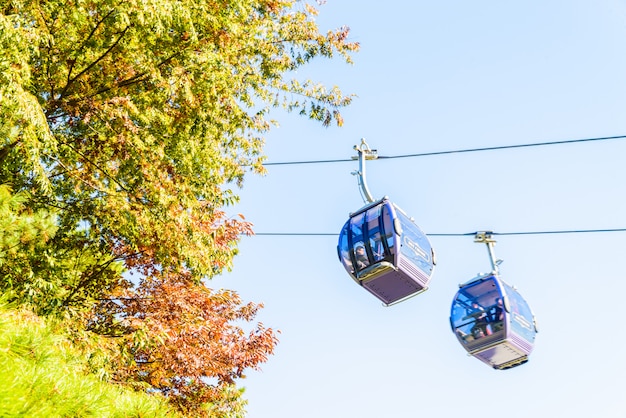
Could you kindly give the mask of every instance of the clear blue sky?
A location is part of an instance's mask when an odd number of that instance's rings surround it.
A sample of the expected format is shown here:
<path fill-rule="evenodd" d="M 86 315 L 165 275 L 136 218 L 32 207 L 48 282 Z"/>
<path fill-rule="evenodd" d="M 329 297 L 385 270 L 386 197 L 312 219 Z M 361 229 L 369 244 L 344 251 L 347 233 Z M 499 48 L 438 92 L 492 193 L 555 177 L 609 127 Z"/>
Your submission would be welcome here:
<path fill-rule="evenodd" d="M 450 305 L 459 284 L 490 268 L 486 246 L 473 243 L 473 237 L 430 237 L 439 260 L 428 292 L 389 309 L 350 279 L 336 258 L 336 236 L 256 237 L 242 239 L 234 270 L 209 285 L 237 290 L 244 299 L 266 304 L 257 319 L 282 331 L 275 355 L 258 371 L 250 371 L 244 384 L 250 418 L 389 417 L 457 417 L 488 413 L 516 417 L 622 418 L 626 409 L 626 339 L 622 325 L 626 290 L 626 232 L 498 237 L 495 249 L 503 279 L 516 286 L 535 311 L 540 329 L 529 363 L 508 371 L 496 371 L 466 355 L 451 332 L 448 321 Z M 352 106 L 344 111 L 345 127 L 326 129 L 296 115 L 276 114 L 281 126 L 266 137 L 268 162 L 350 158 L 362 137 L 382 156 L 620 135 L 626 135 L 626 3 L 622 0 L 433 1 L 389 2 L 328 0 L 320 9 L 318 21 L 323 30 L 348 25 L 362 48 L 352 67 L 337 61 L 318 61 L 299 74 L 359 95 Z M 626 139 L 600 142 L 369 162 L 368 184 L 375 197 L 390 196 L 428 234 L 482 231 L 507 232 L 626 228 Z M 241 192 L 241 203 L 232 209 L 254 223 L 256 232 L 338 232 L 350 213 L 363 205 L 353 172 L 358 163 L 344 163 L 270 167 L 266 177 L 248 177 Z"/>

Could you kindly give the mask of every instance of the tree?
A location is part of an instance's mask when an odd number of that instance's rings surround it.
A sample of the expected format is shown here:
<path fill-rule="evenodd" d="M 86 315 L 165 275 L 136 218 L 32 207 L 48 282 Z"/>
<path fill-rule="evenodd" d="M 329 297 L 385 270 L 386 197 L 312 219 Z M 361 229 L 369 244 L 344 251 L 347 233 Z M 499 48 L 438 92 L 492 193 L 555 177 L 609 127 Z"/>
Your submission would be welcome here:
<path fill-rule="evenodd" d="M 34 212 L 23 205 L 27 200 L 27 194 L 22 192 L 16 195 L 12 194 L 10 188 L 5 185 L 0 185 L 0 248 L 0 269 L 2 279 L 0 286 L 8 298 L 21 300 L 32 305 L 44 305 L 51 283 L 47 282 L 42 286 L 36 287 L 40 282 L 39 267 L 45 263 L 46 255 L 46 244 L 56 231 L 55 215 L 42 210 Z M 31 277 L 30 281 L 22 280 L 23 277 Z"/>
<path fill-rule="evenodd" d="M 88 329 L 119 338 L 121 349 L 134 360 L 119 369 L 124 378 L 143 382 L 168 393 L 187 409 L 186 400 L 199 399 L 216 405 L 245 367 L 255 367 L 271 353 L 276 340 L 271 329 L 260 328 L 246 337 L 228 321 L 252 321 L 257 307 L 243 305 L 234 292 L 210 292 L 203 281 L 231 266 L 239 236 L 253 231 L 243 217 L 228 217 L 225 207 L 238 201 L 232 186 L 241 186 L 246 172 L 263 173 L 262 137 L 270 128 L 271 109 L 280 106 L 326 124 L 343 124 L 339 109 L 350 103 L 351 97 L 313 82 L 288 78 L 290 74 L 316 57 L 349 59 L 359 45 L 348 41 L 348 27 L 321 34 L 315 20 L 317 9 L 303 1 L 289 0 L 133 0 L 129 1 L 107 0 L 0 0 L 0 182 L 27 197 L 28 210 L 54 213 L 56 233 L 27 258 L 32 273 L 3 282 L 2 288 L 18 300 L 33 302 L 40 313 L 91 317 Z M 203 321 L 238 338 L 213 341 L 211 351 L 223 343 L 230 348 L 213 375 L 217 382 L 202 380 L 196 372 L 179 368 L 197 361 L 199 370 L 210 363 L 212 357 L 199 355 L 178 363 L 164 343 L 191 328 L 189 344 L 200 348 L 208 336 L 197 330 Z M 181 314 L 176 320 L 166 316 L 168 291 L 189 296 L 208 312 L 195 318 L 197 308 L 179 299 Z M 169 369 L 155 379 L 149 361 L 159 361 Z M 7 277 L 16 259 L 8 259 L 0 270 L 0 276 Z M 136 282 L 129 281 L 123 269 L 141 273 Z M 27 299 L 14 289 L 29 289 Z"/>
<path fill-rule="evenodd" d="M 141 381 L 171 397 L 180 410 L 197 412 L 198 404 L 205 408 L 211 404 L 213 413 L 231 411 L 238 402 L 238 392 L 231 393 L 236 379 L 242 377 L 246 368 L 255 368 L 272 353 L 276 342 L 275 332 L 259 324 L 246 335 L 237 322 L 252 321 L 261 305 L 250 303 L 242 305 L 239 296 L 231 291 L 214 292 L 202 286 L 195 286 L 189 279 L 175 280 L 161 278 L 142 285 L 137 297 L 125 301 L 124 318 L 128 326 L 135 327 L 150 338 L 122 338 L 122 351 L 130 361 L 117 371 L 116 378 L 125 381 L 129 379 Z M 222 397 L 230 391 L 229 397 Z"/>

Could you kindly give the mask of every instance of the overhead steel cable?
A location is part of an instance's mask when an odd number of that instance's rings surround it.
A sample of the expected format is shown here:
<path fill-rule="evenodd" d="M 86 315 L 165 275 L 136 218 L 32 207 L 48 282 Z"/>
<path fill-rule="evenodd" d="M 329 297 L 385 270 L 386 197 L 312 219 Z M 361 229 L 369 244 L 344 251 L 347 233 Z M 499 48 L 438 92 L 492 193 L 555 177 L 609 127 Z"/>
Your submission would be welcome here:
<path fill-rule="evenodd" d="M 507 145 L 487 147 L 420 153 L 389 156 L 377 156 L 378 159 L 389 159 L 419 157 L 464 153 L 489 151 L 535 147 L 559 145 L 603 141 L 622 139 L 626 139 L 626 135 L 589 138 L 522 144 Z M 626 232 L 626 228 L 616 228 L 614 229 L 591 229 L 539 231 L 492 232 L 492 235 L 498 235 L 502 236 L 511 235 L 550 235 L 559 234 L 592 233 Z M 295 232 L 260 232 L 255 234 L 258 236 L 338 236 L 338 233 Z M 336 159 L 264 163 L 263 166 L 282 165 L 315 164 L 322 163 L 353 162 L 354 158 L 348 159 Z M 467 233 L 433 233 L 425 235 L 436 237 L 445 237 L 474 236 L 477 232 L 469 232 Z"/>
<path fill-rule="evenodd" d="M 293 165 L 312 164 L 329 163 L 348 162 L 352 162 L 352 159 L 332 159 L 330 160 L 318 160 L 302 161 L 280 162 L 273 162 L 263 163 L 263 166 L 267 166 L 288 165 Z"/>
<path fill-rule="evenodd" d="M 439 151 L 389 156 L 383 156 L 379 155 L 377 159 L 392 159 L 405 158 L 422 157 L 453 154 L 479 152 L 535 147 L 560 145 L 581 143 L 613 140 L 622 139 L 626 139 L 626 135 L 568 140 L 520 144 L 508 145 L 452 150 Z M 348 162 L 354 162 L 351 157 L 346 159 L 337 159 L 317 160 L 301 161 L 279 162 L 269 162 L 262 164 L 265 166 L 292 165 L 329 163 Z"/>
<path fill-rule="evenodd" d="M 592 233 L 626 232 L 626 228 L 617 228 L 613 229 L 585 229 L 569 230 L 535 231 L 494 232 L 489 231 L 491 235 L 505 236 L 522 235 L 544 235 L 567 234 Z M 253 234 L 257 236 L 338 236 L 340 233 L 325 233 L 303 232 L 261 232 Z M 427 233 L 426 236 L 437 237 L 450 237 L 471 236 L 475 236 L 477 232 L 470 232 L 466 233 Z"/>

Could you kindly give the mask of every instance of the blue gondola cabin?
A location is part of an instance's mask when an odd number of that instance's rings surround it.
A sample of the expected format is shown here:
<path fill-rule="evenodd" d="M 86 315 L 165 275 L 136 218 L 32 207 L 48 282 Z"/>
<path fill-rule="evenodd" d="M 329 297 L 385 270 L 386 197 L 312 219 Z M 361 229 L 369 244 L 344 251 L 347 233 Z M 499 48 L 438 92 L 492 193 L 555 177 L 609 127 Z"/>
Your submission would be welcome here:
<path fill-rule="evenodd" d="M 414 222 L 398 207 L 386 197 L 364 207 L 350 215 L 339 236 L 338 251 L 339 259 L 353 280 L 382 301 L 387 306 L 400 302 L 427 290 L 435 264 L 433 250 L 426 236 Z"/>
<path fill-rule="evenodd" d="M 499 370 L 511 368 L 526 363 L 533 349 L 535 337 L 537 330 L 534 316 L 528 304 L 514 288 L 504 282 L 495 275 L 491 273 L 474 278 L 461 286 L 452 303 L 450 321 L 452 329 L 461 345 L 470 355 Z"/>

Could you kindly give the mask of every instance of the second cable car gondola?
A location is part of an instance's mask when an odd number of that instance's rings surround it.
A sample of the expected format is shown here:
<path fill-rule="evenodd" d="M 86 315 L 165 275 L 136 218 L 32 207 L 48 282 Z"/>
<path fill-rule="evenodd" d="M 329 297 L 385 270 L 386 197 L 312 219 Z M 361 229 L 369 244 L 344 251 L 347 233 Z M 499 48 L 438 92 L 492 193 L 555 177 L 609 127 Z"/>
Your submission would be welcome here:
<path fill-rule="evenodd" d="M 338 244 L 338 256 L 345 269 L 356 282 L 378 298 L 387 306 L 397 303 L 427 290 L 435 263 L 433 250 L 426 236 L 410 217 L 386 197 L 375 202 L 367 187 L 365 177 L 365 159 L 376 159 L 376 150 L 370 150 L 363 139 L 360 147 L 354 147 L 359 153 L 358 157 L 360 165 L 358 173 L 362 191 L 369 204 L 351 214 L 341 231 Z"/>
<path fill-rule="evenodd" d="M 464 284 L 459 285 L 459 289 L 454 298 L 451 309 L 450 324 L 458 340 L 468 354 L 499 370 L 508 369 L 526 363 L 533 348 L 537 330 L 535 318 L 528 304 L 517 290 L 500 279 L 497 268 L 498 264 L 493 255 L 493 246 L 495 242 L 487 231 L 476 235 L 476 242 L 487 243 L 493 266 L 492 273 L 480 275 Z"/>

